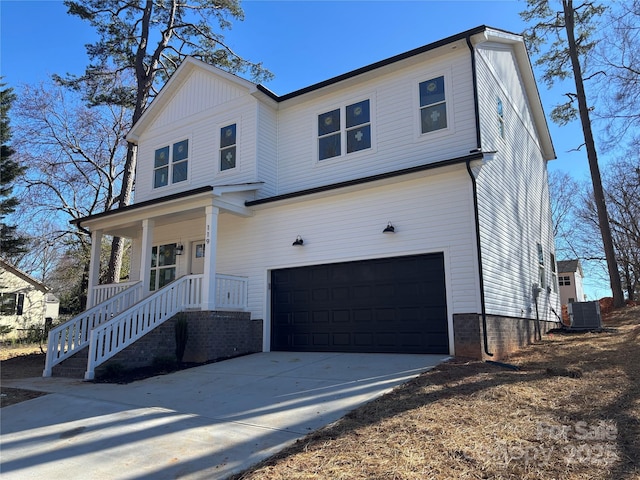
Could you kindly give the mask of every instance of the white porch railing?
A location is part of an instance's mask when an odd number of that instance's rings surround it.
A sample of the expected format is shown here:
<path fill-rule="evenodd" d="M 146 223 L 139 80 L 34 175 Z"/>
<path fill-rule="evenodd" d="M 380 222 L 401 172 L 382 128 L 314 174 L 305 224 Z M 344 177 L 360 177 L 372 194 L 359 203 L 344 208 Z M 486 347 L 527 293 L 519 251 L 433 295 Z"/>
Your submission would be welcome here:
<path fill-rule="evenodd" d="M 88 344 L 91 330 L 129 308 L 141 299 L 143 291 L 141 282 L 127 282 L 127 290 L 121 290 L 106 301 L 89 309 L 65 323 L 56 327 L 49 331 L 45 367 L 43 373 L 45 377 L 51 376 L 53 366 L 70 357 Z M 111 292 L 117 292 L 116 288 Z"/>
<path fill-rule="evenodd" d="M 98 287 L 101 291 L 115 293 L 113 297 L 50 331 L 49 336 L 47 355 L 43 376 L 51 376 L 53 366 L 72 356 L 81 349 L 89 345 L 89 356 L 85 379 L 90 380 L 94 378 L 95 368 L 180 311 L 202 308 L 202 295 L 203 275 L 189 275 L 178 279 L 142 300 L 142 282 L 136 282 L 129 288 L 118 293 L 118 287 L 111 285 Z M 247 306 L 247 278 L 229 275 L 216 274 L 215 295 L 216 310 L 245 310 Z"/>
<path fill-rule="evenodd" d="M 95 375 L 95 368 L 146 334 L 189 306 L 195 306 L 201 291 L 202 275 L 189 275 L 176 280 L 154 293 L 126 311 L 118 315 L 108 322 L 99 326 L 91 331 L 87 369 L 85 373 L 85 380 L 92 380 Z"/>
<path fill-rule="evenodd" d="M 117 294 L 140 282 L 132 281 L 130 282 L 126 282 L 100 285 L 93 287 L 92 291 L 93 295 L 91 297 L 91 305 L 88 305 L 88 307 L 92 307 L 108 300 L 113 297 Z"/>
<path fill-rule="evenodd" d="M 247 278 L 229 275 L 216 274 L 215 299 L 216 310 L 232 310 L 230 311 L 244 310 L 247 306 L 247 287 L 248 283 Z"/>

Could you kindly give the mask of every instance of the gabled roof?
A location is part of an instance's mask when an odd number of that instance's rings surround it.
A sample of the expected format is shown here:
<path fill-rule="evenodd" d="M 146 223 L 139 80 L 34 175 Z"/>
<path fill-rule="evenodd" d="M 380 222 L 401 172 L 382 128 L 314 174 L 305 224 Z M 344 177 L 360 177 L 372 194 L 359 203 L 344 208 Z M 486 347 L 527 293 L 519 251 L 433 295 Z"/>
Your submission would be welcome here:
<path fill-rule="evenodd" d="M 257 85 L 240 77 L 227 72 L 217 67 L 208 64 L 192 57 L 186 57 L 157 95 L 138 121 L 134 124 L 126 137 L 128 141 L 135 143 L 139 137 L 140 133 L 154 120 L 161 111 L 163 106 L 167 104 L 184 82 L 194 70 L 199 69 L 206 71 L 236 85 L 241 88 L 246 89 L 247 93 L 253 95 L 257 93 Z"/>
<path fill-rule="evenodd" d="M 22 271 L 5 261 L 0 258 L 0 269 L 3 269 L 26 281 L 31 284 L 37 289 L 45 293 L 51 290 L 41 282 L 32 277 L 26 273 Z"/>
<path fill-rule="evenodd" d="M 174 73 L 142 116 L 127 135 L 127 140 L 135 143 L 146 126 L 153 120 L 181 86 L 192 71 L 198 68 L 209 72 L 235 84 L 262 101 L 278 104 L 316 93 L 320 90 L 360 77 L 365 78 L 384 69 L 397 67 L 399 63 L 415 61 L 422 55 L 433 54 L 437 49 L 454 44 L 477 45 L 484 42 L 494 42 L 511 45 L 514 49 L 531 107 L 533 116 L 544 152 L 545 159 L 550 160 L 556 157 L 531 64 L 522 36 L 506 31 L 483 25 L 357 69 L 281 96 L 274 93 L 264 86 L 248 81 L 214 66 L 207 64 L 192 57 L 187 57 Z"/>
<path fill-rule="evenodd" d="M 565 260 L 557 261 L 557 267 L 559 273 L 574 273 L 578 272 L 582 277 L 582 269 L 581 264 L 579 259 L 572 259 L 570 260 Z"/>

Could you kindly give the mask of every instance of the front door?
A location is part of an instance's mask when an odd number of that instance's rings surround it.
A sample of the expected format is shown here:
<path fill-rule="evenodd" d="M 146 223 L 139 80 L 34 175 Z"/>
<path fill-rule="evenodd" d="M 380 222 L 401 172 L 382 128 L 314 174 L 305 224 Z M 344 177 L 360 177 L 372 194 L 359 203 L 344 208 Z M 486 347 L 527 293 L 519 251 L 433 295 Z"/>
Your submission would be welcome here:
<path fill-rule="evenodd" d="M 204 272 L 205 241 L 203 240 L 192 242 L 191 247 L 191 274 L 203 274 Z"/>

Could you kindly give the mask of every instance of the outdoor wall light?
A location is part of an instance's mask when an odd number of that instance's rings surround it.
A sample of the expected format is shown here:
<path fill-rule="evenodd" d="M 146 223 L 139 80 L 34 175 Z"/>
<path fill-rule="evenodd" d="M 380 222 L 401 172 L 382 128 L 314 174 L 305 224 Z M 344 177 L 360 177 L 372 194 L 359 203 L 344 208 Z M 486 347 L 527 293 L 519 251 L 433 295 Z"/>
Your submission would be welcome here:
<path fill-rule="evenodd" d="M 292 245 L 293 246 L 303 246 L 304 242 L 300 235 L 298 235 Z"/>
<path fill-rule="evenodd" d="M 182 255 L 184 250 L 184 246 L 181 244 L 177 244 L 175 250 L 175 254 L 178 255 Z"/>
<path fill-rule="evenodd" d="M 395 233 L 395 229 L 391 222 L 389 221 L 386 227 L 382 232 L 386 234 Z"/>

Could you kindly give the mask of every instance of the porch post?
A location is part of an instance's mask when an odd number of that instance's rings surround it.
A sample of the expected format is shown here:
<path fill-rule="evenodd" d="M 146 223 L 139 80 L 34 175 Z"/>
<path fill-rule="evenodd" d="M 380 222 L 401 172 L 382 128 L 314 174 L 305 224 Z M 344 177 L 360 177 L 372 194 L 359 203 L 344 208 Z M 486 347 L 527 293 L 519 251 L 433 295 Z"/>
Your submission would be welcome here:
<path fill-rule="evenodd" d="M 144 219 L 142 222 L 142 236 L 140 262 L 140 278 L 142 282 L 143 293 L 143 297 L 145 297 L 149 294 L 150 290 L 151 266 L 151 258 L 153 243 L 153 239 L 154 219 Z"/>
<path fill-rule="evenodd" d="M 219 208 L 211 206 L 206 206 L 205 249 L 204 274 L 202 289 L 202 310 L 215 310 L 216 306 L 216 280 L 215 275 L 216 271 L 217 229 Z"/>
<path fill-rule="evenodd" d="M 94 306 L 94 289 L 99 283 L 101 244 L 103 234 L 103 230 L 96 230 L 91 233 L 91 245 L 90 262 L 88 280 L 88 284 L 86 308 L 88 309 Z"/>

